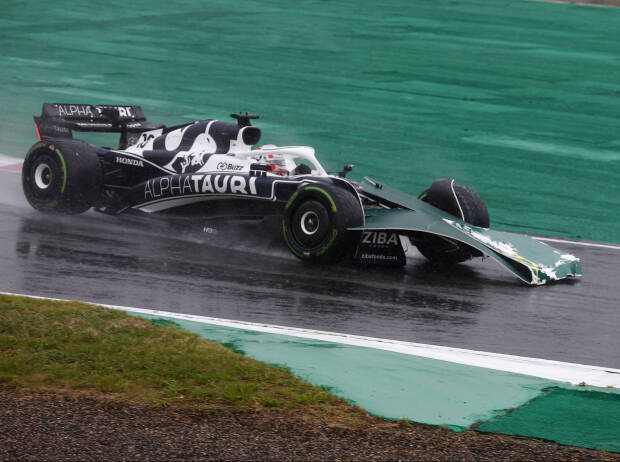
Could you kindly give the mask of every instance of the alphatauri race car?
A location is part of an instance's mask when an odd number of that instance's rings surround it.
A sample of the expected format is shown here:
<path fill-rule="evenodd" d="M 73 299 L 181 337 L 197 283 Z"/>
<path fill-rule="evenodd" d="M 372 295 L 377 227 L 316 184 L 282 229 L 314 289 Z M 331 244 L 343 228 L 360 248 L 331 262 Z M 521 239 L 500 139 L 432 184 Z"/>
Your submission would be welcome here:
<path fill-rule="evenodd" d="M 404 265 L 406 261 L 403 243 L 409 241 L 429 260 L 439 266 L 448 266 L 479 256 L 491 257 L 527 284 L 537 284 L 582 274 L 578 258 L 524 235 L 489 229 L 489 217 L 485 203 L 475 191 L 448 178 L 437 180 L 417 198 L 367 177 L 364 183 L 345 177 L 352 165 L 346 165 L 341 172 L 328 173 L 317 160 L 312 147 L 265 145 L 256 149 L 262 131 L 251 122 L 259 117 L 251 114 L 231 114 L 235 122 L 203 120 L 170 127 L 147 121 L 140 106 L 122 106 L 44 103 L 41 116 L 33 118 L 39 139 L 26 154 L 22 172 L 23 191 L 31 206 L 43 212 L 77 214 L 91 209 L 110 214 L 133 212 L 187 215 L 201 217 L 253 217 L 280 216 L 282 237 L 292 254 L 304 261 L 327 263 L 342 258 L 351 258 L 363 264 Z M 113 132 L 121 134 L 117 149 L 95 146 L 73 138 L 75 132 Z"/>

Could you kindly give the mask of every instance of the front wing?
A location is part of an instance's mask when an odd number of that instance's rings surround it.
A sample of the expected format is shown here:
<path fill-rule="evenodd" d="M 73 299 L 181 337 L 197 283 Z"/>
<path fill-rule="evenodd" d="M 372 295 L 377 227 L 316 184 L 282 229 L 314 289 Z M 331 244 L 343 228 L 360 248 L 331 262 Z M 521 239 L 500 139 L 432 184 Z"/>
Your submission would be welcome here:
<path fill-rule="evenodd" d="M 405 208 L 378 209 L 366 210 L 366 219 L 364 225 L 356 230 L 377 230 L 394 231 L 403 234 L 410 232 L 424 232 L 458 241 L 475 248 L 496 261 L 526 283 L 539 286 L 551 280 L 582 276 L 581 264 L 578 258 L 525 235 L 476 227 L 445 212 L 402 192 L 379 183 L 372 185 L 361 184 L 360 189 L 361 193 Z"/>

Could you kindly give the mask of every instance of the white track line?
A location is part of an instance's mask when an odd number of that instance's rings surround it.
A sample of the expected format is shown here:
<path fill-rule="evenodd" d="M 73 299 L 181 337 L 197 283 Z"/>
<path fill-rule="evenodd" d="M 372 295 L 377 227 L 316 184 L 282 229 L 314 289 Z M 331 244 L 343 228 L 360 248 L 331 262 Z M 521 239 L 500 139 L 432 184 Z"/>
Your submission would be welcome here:
<path fill-rule="evenodd" d="M 389 351 L 466 365 L 539 377 L 555 381 L 568 382 L 574 385 L 584 383 L 591 386 L 620 388 L 620 370 L 616 369 L 509 355 L 393 340 L 281 326 L 215 318 L 147 309 L 103 304 L 96 304 L 105 307 L 135 313 L 146 314 L 252 331 L 276 334 Z M 33 298 L 64 301 L 68 300 L 0 292 L 0 294 L 24 296 Z"/>
<path fill-rule="evenodd" d="M 0 170 L 7 171 L 17 172 L 20 171 L 14 167 L 23 164 L 23 159 L 9 156 L 0 153 Z"/>
<path fill-rule="evenodd" d="M 5 164 L 15 164 L 23 162 L 23 160 L 24 159 L 11 156 L 10 156 L 0 153 L 0 165 Z"/>
<path fill-rule="evenodd" d="M 616 250 L 620 250 L 620 246 L 616 245 L 609 244 L 595 243 L 579 241 L 551 238 L 534 236 L 530 236 L 537 240 L 550 242 L 571 244 L 572 245 L 577 245 L 589 247 L 603 248 Z"/>

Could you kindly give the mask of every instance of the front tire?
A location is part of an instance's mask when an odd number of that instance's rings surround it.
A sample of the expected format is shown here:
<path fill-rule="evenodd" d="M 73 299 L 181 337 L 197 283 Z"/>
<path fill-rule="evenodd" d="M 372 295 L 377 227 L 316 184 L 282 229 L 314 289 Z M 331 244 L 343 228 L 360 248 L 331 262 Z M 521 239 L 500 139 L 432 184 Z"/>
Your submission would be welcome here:
<path fill-rule="evenodd" d="M 352 233 L 347 229 L 363 225 L 364 218 L 362 206 L 358 198 L 350 191 L 328 184 L 304 185 L 292 196 L 286 206 L 283 221 L 283 236 L 286 243 L 293 254 L 303 260 L 323 263 L 333 261 L 343 256 L 351 242 Z"/>
<path fill-rule="evenodd" d="M 490 223 L 487 207 L 481 197 L 472 189 L 463 185 L 455 184 L 453 179 L 439 179 L 420 195 L 419 199 L 455 216 L 477 227 L 488 228 Z M 424 234 L 416 238 L 415 243 L 420 253 L 436 265 L 443 266 L 450 266 L 465 261 L 474 257 L 482 256 L 481 252 L 463 243 L 439 236 Z"/>
<path fill-rule="evenodd" d="M 25 158 L 22 170 L 22 185 L 25 196 L 32 207 L 42 212 L 51 213 L 78 214 L 84 212 L 94 205 L 101 195 L 103 180 L 102 168 L 96 153 L 88 144 L 77 140 L 52 140 L 39 142 L 32 146 Z"/>

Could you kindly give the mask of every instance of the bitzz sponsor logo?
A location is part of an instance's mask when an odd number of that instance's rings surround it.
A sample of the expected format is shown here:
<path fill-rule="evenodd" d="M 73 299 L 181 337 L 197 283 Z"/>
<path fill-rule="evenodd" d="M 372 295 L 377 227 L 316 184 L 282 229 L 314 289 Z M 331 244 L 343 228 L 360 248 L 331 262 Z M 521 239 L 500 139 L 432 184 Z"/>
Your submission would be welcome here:
<path fill-rule="evenodd" d="M 192 174 L 190 175 L 174 175 L 152 179 L 145 182 L 144 196 L 144 200 L 154 200 L 154 199 L 197 194 L 231 194 L 236 195 L 257 196 L 256 177 L 247 178 L 240 175 L 214 174 Z"/>
<path fill-rule="evenodd" d="M 220 171 L 238 171 L 243 170 L 243 166 L 241 165 L 231 163 L 223 162 L 219 162 L 216 166 L 217 170 Z"/>

